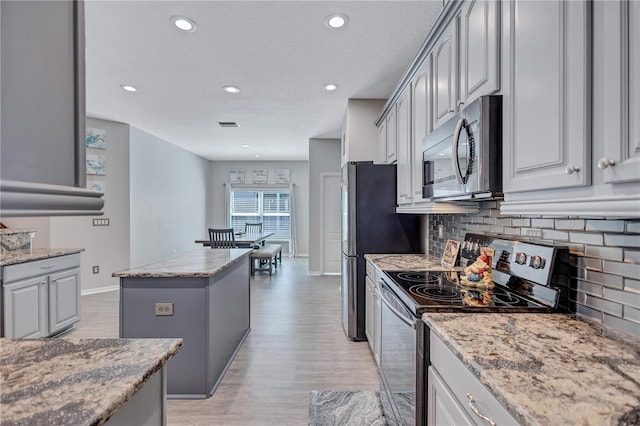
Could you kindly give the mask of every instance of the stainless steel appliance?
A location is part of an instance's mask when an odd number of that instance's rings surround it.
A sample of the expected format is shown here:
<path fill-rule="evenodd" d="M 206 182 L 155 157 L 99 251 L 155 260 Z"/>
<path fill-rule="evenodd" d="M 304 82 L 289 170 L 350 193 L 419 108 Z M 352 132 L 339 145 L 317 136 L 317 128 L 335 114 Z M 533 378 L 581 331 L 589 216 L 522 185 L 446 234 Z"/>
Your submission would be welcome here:
<path fill-rule="evenodd" d="M 495 288 L 482 290 L 460 285 L 460 271 L 418 272 L 413 271 L 385 272 L 380 283 L 382 299 L 381 363 L 380 376 L 381 399 L 385 414 L 391 424 L 404 425 L 425 425 L 427 404 L 427 368 L 429 364 L 428 329 L 421 319 L 423 313 L 432 311 L 481 312 L 539 312 L 576 311 L 569 306 L 568 249 L 478 234 L 467 234 L 462 249 L 461 265 L 466 266 L 467 262 L 473 262 L 479 254 L 480 246 L 490 246 L 497 251 L 492 263 Z"/>
<path fill-rule="evenodd" d="M 444 200 L 483 200 L 502 197 L 502 96 L 483 96 L 467 106 L 464 110 L 429 134 L 423 140 L 423 197 Z"/>
<path fill-rule="evenodd" d="M 421 244 L 420 216 L 396 213 L 396 165 L 376 164 L 369 162 L 349 162 L 342 169 L 342 283 L 341 287 L 342 299 L 342 322 L 347 337 L 352 340 L 365 340 L 365 283 L 366 265 L 364 253 L 422 253 Z"/>

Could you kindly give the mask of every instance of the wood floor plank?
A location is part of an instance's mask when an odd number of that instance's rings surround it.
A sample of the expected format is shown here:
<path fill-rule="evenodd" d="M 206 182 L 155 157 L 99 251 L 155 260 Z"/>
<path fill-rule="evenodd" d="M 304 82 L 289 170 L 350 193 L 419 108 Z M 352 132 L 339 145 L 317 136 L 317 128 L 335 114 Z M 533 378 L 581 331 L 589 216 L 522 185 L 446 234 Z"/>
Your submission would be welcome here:
<path fill-rule="evenodd" d="M 303 258 L 285 258 L 272 277 L 259 271 L 251 280 L 251 330 L 214 395 L 208 399 L 196 400 L 169 400 L 167 404 L 167 425 L 230 425 L 235 426 L 308 425 L 309 393 L 313 390 L 379 390 L 377 370 L 367 342 L 351 342 L 346 338 L 341 325 L 340 276 L 307 276 L 307 260 Z M 82 296 L 82 320 L 67 337 L 118 337 L 119 291 Z"/>

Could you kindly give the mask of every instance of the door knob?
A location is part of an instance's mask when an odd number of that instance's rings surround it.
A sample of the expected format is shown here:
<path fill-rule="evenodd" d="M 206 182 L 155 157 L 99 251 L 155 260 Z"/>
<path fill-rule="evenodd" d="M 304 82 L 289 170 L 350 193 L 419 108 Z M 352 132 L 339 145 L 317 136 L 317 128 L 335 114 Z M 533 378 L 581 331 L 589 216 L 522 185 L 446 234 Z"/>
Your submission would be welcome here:
<path fill-rule="evenodd" d="M 616 164 L 617 163 L 613 160 L 604 157 L 600 159 L 597 164 L 597 167 L 604 170 L 605 169 Z"/>
<path fill-rule="evenodd" d="M 573 174 L 574 172 L 578 172 L 580 171 L 580 167 L 574 165 L 570 165 L 565 169 L 565 173 L 569 175 Z"/>

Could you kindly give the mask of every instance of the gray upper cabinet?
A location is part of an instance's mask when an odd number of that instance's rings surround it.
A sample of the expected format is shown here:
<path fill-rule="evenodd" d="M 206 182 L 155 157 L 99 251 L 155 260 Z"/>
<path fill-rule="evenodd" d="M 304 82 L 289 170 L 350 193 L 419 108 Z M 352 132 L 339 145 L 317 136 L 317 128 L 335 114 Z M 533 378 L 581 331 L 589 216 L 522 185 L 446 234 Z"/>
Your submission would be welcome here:
<path fill-rule="evenodd" d="M 412 203 L 411 174 L 411 145 L 412 141 L 411 122 L 411 84 L 409 84 L 399 99 L 396 105 L 397 119 L 397 139 L 396 144 L 397 174 L 397 203 L 400 204 Z"/>
<path fill-rule="evenodd" d="M 470 0 L 465 2 L 462 8 L 460 16 L 460 41 L 459 45 L 460 71 L 460 81 L 459 97 L 457 103 L 458 109 L 472 102 L 480 96 L 494 93 L 500 89 L 499 58 L 499 30 L 500 26 L 499 15 L 499 2 L 495 1 Z"/>
<path fill-rule="evenodd" d="M 82 1 L 2 1 L 0 5 L 1 77 L 1 131 L 0 190 L 1 216 L 70 214 L 89 214 L 102 208 L 101 194 L 85 189 L 85 149 L 84 145 L 85 125 L 84 26 L 84 10 Z"/>
<path fill-rule="evenodd" d="M 412 178 L 411 177 L 412 197 L 412 202 L 419 202 L 423 201 L 422 191 L 423 155 L 422 139 L 431 131 L 431 93 L 429 84 L 431 80 L 431 67 L 430 58 L 426 58 L 412 82 L 412 124 L 413 138 L 411 162 Z"/>
<path fill-rule="evenodd" d="M 506 25 L 510 32 L 507 38 L 508 47 L 503 55 L 509 65 L 507 78 L 510 86 L 510 95 L 504 98 L 504 141 L 504 160 L 503 187 L 505 192 L 513 192 L 589 185 L 591 180 L 589 163 L 590 145 L 590 99 L 589 92 L 591 63 L 590 58 L 590 7 L 586 1 L 518 1 L 503 4 L 508 10 Z"/>
<path fill-rule="evenodd" d="M 604 28 L 603 32 L 604 40 L 602 65 L 604 69 L 604 100 L 604 130 L 602 140 L 594 140 L 594 144 L 602 143 L 603 147 L 603 155 L 594 159 L 596 166 L 595 173 L 604 173 L 604 181 L 610 183 L 640 181 L 640 2 L 623 0 L 625 1 L 604 2 L 603 9 Z"/>
<path fill-rule="evenodd" d="M 433 66 L 433 74 L 432 78 L 433 84 L 433 127 L 434 129 L 452 117 L 457 112 L 458 88 L 458 56 L 457 43 L 458 17 L 456 16 L 448 24 L 436 42 L 431 54 Z"/>

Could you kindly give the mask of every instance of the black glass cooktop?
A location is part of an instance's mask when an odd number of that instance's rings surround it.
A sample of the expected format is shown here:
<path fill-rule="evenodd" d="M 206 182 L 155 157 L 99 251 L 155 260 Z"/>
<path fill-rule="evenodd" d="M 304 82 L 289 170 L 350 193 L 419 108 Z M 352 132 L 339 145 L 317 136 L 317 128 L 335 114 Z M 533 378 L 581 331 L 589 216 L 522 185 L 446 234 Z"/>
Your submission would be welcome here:
<path fill-rule="evenodd" d="M 391 279 L 400 291 L 394 289 L 409 308 L 413 310 L 418 315 L 426 311 L 454 310 L 500 312 L 516 310 L 527 311 L 550 310 L 546 306 L 518 295 L 505 287 L 498 285 L 491 289 L 484 289 L 465 286 L 459 284 L 459 276 L 457 272 L 425 272 L 402 271 L 398 272 L 386 272 L 387 276 Z"/>

